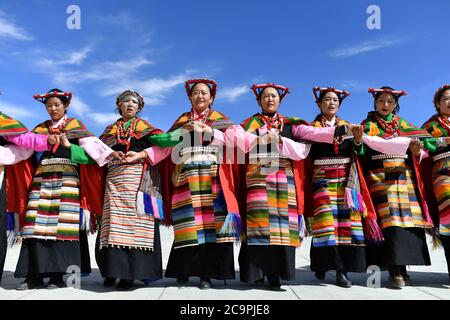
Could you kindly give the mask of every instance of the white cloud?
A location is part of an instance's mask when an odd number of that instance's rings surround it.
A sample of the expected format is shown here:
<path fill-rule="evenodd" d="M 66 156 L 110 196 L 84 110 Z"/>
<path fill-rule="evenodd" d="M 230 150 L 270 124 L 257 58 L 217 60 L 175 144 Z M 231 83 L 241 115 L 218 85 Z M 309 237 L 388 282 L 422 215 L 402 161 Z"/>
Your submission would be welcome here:
<path fill-rule="evenodd" d="M 233 102 L 245 94 L 249 93 L 249 87 L 245 85 L 241 85 L 243 86 L 238 86 L 230 88 L 227 88 L 218 93 L 218 94 L 217 98 L 221 100 L 222 99 L 226 100 L 229 102 Z"/>
<path fill-rule="evenodd" d="M 72 70 L 63 69 L 65 70 L 52 69 L 46 71 L 52 76 L 55 83 L 62 83 L 66 85 L 74 84 L 89 81 L 112 80 L 116 81 L 121 78 L 128 77 L 138 71 L 143 66 L 154 64 L 155 63 L 144 57 L 138 57 L 128 60 L 111 62 L 111 61 L 96 64 L 84 70 L 79 68 Z"/>
<path fill-rule="evenodd" d="M 104 113 L 94 112 L 93 108 L 87 104 L 79 97 L 73 97 L 72 101 L 69 108 L 69 112 L 74 113 L 78 117 L 82 119 L 87 119 L 91 121 L 96 124 L 104 126 L 108 125 L 112 123 L 120 117 L 113 112 L 108 113 Z"/>
<path fill-rule="evenodd" d="M 1 101 L 3 102 L 0 102 L 0 111 L 7 115 L 11 117 L 20 119 L 21 118 L 37 118 L 37 116 L 36 112 L 33 112 L 29 110 L 27 110 L 23 107 L 12 104 L 5 102 Z"/>
<path fill-rule="evenodd" d="M 113 113 L 101 113 L 91 112 L 89 115 L 89 119 L 95 123 L 99 125 L 107 126 L 113 123 L 119 118 L 120 118 L 120 115 Z"/>
<path fill-rule="evenodd" d="M 368 52 L 399 44 L 408 40 L 404 37 L 399 37 L 395 38 L 390 36 L 389 38 L 367 41 L 345 48 L 339 48 L 328 52 L 327 55 L 333 58 L 346 58 Z"/>
<path fill-rule="evenodd" d="M 347 90 L 359 92 L 367 91 L 367 90 L 370 86 L 370 85 L 359 80 L 351 79 L 353 80 L 346 80 L 340 83 L 340 88 Z"/>
<path fill-rule="evenodd" d="M 0 38 L 11 38 L 16 40 L 25 41 L 32 40 L 33 38 L 22 28 L 17 26 L 11 22 L 7 20 L 7 16 L 5 12 L 1 11 L 0 12 Z"/>
<path fill-rule="evenodd" d="M 91 45 L 84 46 L 84 48 L 70 52 L 54 53 L 49 56 L 47 52 L 43 52 L 40 50 L 36 50 L 32 53 L 33 57 L 34 65 L 39 68 L 50 73 L 57 69 L 58 66 L 65 66 L 76 65 L 78 66 L 82 64 L 84 60 L 88 57 L 89 53 L 93 50 Z"/>
<path fill-rule="evenodd" d="M 189 76 L 188 72 L 170 77 L 166 79 L 158 78 L 152 78 L 144 80 L 132 79 L 134 80 L 129 79 L 120 81 L 109 86 L 100 94 L 104 96 L 116 95 L 125 90 L 130 89 L 136 90 L 144 96 L 146 105 L 157 105 L 162 103 L 166 96 L 166 94 L 178 86 L 184 83 Z"/>
<path fill-rule="evenodd" d="M 69 107 L 69 110 L 73 112 L 78 116 L 82 117 L 90 114 L 90 107 L 85 103 L 78 97 L 74 96 L 76 97 L 73 97 L 71 103 Z"/>

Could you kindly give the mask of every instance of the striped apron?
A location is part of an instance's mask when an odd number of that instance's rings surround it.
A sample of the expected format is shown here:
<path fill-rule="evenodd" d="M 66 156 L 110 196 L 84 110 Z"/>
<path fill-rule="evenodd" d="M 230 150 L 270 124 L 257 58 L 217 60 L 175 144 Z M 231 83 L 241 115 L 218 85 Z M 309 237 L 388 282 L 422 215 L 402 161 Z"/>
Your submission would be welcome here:
<path fill-rule="evenodd" d="M 439 208 L 440 223 L 439 226 L 439 234 L 447 236 L 450 236 L 450 169 L 450 158 L 449 156 L 434 161 L 432 173 L 433 179 L 433 184 L 434 190 L 438 204 Z"/>
<path fill-rule="evenodd" d="M 312 220 L 312 234 L 313 238 L 312 242 L 313 246 L 318 247 L 341 245 L 364 245 L 364 237 L 361 219 L 361 213 L 353 211 L 346 206 L 344 200 L 346 186 L 347 186 L 350 163 L 335 164 L 315 165 L 313 175 L 313 190 L 314 212 Z"/>
<path fill-rule="evenodd" d="M 219 178 L 218 152 L 214 152 L 211 147 L 188 147 L 181 150 L 182 158 L 181 163 L 176 165 L 172 178 L 174 188 L 174 192 L 172 198 L 172 217 L 174 233 L 174 249 L 179 248 L 198 245 L 208 243 L 217 243 L 234 242 L 234 237 L 219 234 L 228 213 Z"/>
<path fill-rule="evenodd" d="M 143 162 L 137 162 L 128 164 L 109 164 L 107 173 L 103 213 L 100 230 L 100 249 L 104 247 L 123 247 L 135 249 L 149 250 L 153 250 L 154 242 L 154 235 L 155 223 L 153 215 L 138 214 L 138 192 L 143 172 Z"/>
<path fill-rule="evenodd" d="M 22 229 L 22 238 L 33 238 L 49 240 L 79 240 L 80 209 L 79 192 L 79 178 L 76 165 L 72 163 L 67 159 L 52 159 L 47 162 L 45 158 L 38 167 L 32 183 L 32 189 L 29 196 L 24 225 Z"/>
<path fill-rule="evenodd" d="M 380 223 L 382 229 L 393 226 L 407 228 L 417 227 L 422 228 L 428 228 L 429 226 L 423 217 L 422 213 L 422 209 L 418 200 L 418 190 L 413 171 L 411 166 L 407 163 L 405 158 L 387 158 L 373 159 L 377 156 L 372 156 L 371 168 L 368 172 L 367 177 L 368 186 L 377 212 Z"/>
<path fill-rule="evenodd" d="M 246 215 L 247 245 L 273 245 L 292 246 L 296 247 L 300 246 L 299 233 L 299 217 L 297 207 L 297 200 L 291 161 L 287 159 L 275 157 L 271 159 L 260 159 L 255 163 L 251 161 L 247 168 L 246 178 L 247 188 L 247 208 Z"/>

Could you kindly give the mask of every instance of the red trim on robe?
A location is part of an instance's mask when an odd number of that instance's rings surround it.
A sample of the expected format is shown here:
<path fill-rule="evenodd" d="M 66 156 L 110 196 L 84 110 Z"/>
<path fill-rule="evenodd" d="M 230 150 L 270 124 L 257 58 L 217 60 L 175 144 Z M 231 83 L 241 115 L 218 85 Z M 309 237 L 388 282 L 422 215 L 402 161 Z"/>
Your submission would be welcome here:
<path fill-rule="evenodd" d="M 28 196 L 31 189 L 33 177 L 36 169 L 33 162 L 29 159 L 18 162 L 17 164 L 5 166 L 6 192 L 6 211 L 17 213 L 19 216 L 19 222 L 21 228 L 24 224 L 24 220 L 28 202 Z"/>
<path fill-rule="evenodd" d="M 438 204 L 435 194 L 434 190 L 433 179 L 432 170 L 433 172 L 433 161 L 431 156 L 421 160 L 420 167 L 421 175 L 424 187 L 425 197 L 426 203 L 427 203 L 431 218 L 433 221 L 434 227 L 439 227 L 440 216 Z"/>
<path fill-rule="evenodd" d="M 103 212 L 104 194 L 105 190 L 106 170 L 104 167 L 100 167 L 96 164 L 80 164 L 79 166 L 80 188 L 79 186 L 80 195 L 79 199 L 81 208 L 89 210 L 91 218 L 91 232 L 94 233 L 97 229 L 97 221 L 96 217 L 102 216 Z"/>

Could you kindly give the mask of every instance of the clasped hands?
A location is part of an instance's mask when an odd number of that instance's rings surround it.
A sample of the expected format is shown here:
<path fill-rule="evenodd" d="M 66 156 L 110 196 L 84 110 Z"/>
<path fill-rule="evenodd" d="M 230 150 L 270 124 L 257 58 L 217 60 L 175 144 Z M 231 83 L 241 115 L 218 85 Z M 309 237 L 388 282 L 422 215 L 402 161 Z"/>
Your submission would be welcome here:
<path fill-rule="evenodd" d="M 139 152 L 129 151 L 125 153 L 121 151 L 113 151 L 110 156 L 111 162 L 116 163 L 130 163 L 141 159 L 145 159 L 147 156 L 146 152 L 144 151 Z M 48 140 L 49 145 L 55 145 L 59 144 L 65 148 L 69 149 L 71 147 L 71 143 L 65 134 L 53 134 L 49 135 Z"/>

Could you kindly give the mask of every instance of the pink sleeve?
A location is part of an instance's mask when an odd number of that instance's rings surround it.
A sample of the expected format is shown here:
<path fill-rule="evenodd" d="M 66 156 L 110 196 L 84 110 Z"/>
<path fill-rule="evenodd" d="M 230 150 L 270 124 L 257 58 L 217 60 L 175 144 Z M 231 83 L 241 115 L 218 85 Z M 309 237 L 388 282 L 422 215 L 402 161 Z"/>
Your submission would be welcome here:
<path fill-rule="evenodd" d="M 398 137 L 387 140 L 377 136 L 373 136 L 363 135 L 363 142 L 372 149 L 385 154 L 406 154 L 410 143 L 410 138 L 404 137 Z"/>
<path fill-rule="evenodd" d="M 147 154 L 147 160 L 152 164 L 150 165 L 154 165 L 158 163 L 166 158 L 171 154 L 173 147 L 167 148 L 165 148 L 154 146 L 151 147 L 144 150 Z"/>
<path fill-rule="evenodd" d="M 225 144 L 225 135 L 222 131 L 215 129 L 213 129 L 213 139 L 211 143 L 212 147 L 213 146 L 223 147 Z"/>
<path fill-rule="evenodd" d="M 93 136 L 91 137 L 87 137 L 79 139 L 79 143 L 80 147 L 84 149 L 89 156 L 101 166 L 105 165 L 109 161 L 108 157 L 113 153 L 113 150 L 99 139 Z"/>
<path fill-rule="evenodd" d="M 257 136 L 251 132 L 245 131 L 243 127 L 239 125 L 233 125 L 226 130 L 225 135 L 226 139 L 227 147 L 233 147 L 235 146 L 245 153 L 247 153 L 252 145 L 256 142 Z"/>
<path fill-rule="evenodd" d="M 12 165 L 29 158 L 34 152 L 34 151 L 35 150 L 22 147 L 15 145 L 9 145 L 5 146 L 0 146 L 0 165 Z"/>
<path fill-rule="evenodd" d="M 292 133 L 294 138 L 322 143 L 329 143 L 329 144 L 333 143 L 334 135 L 335 131 L 335 127 L 318 128 L 316 127 L 305 125 L 295 125 L 292 129 Z"/>
<path fill-rule="evenodd" d="M 278 146 L 278 151 L 281 155 L 286 157 L 292 160 L 302 160 L 306 158 L 308 156 L 311 146 L 310 144 L 300 143 L 302 142 L 296 142 L 290 139 L 285 137 L 281 137 L 281 140 Z"/>
<path fill-rule="evenodd" d="M 50 150 L 50 146 L 47 141 L 48 137 L 47 135 L 36 134 L 32 132 L 28 131 L 28 132 L 23 134 L 3 137 L 8 141 L 22 147 L 31 149 L 38 152 L 42 151 L 46 151 Z"/>

